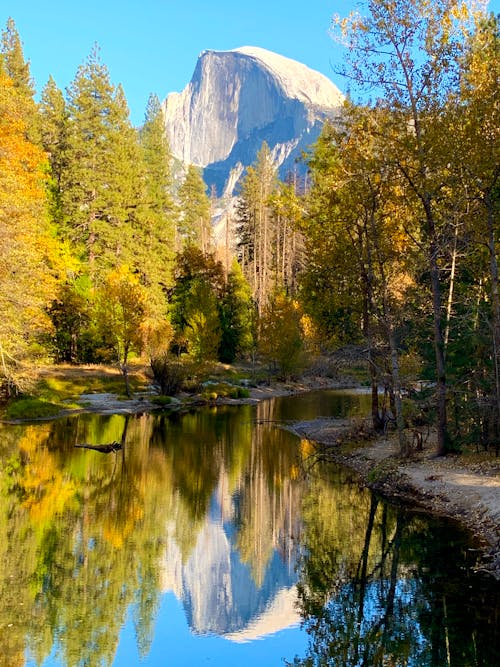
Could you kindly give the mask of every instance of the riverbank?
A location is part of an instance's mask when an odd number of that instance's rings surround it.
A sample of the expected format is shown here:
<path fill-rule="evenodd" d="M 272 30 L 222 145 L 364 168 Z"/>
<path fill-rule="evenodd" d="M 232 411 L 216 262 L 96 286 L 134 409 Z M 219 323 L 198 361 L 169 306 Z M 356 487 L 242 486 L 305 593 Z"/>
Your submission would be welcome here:
<path fill-rule="evenodd" d="M 316 455 L 322 460 L 329 460 L 346 466 L 356 471 L 365 485 L 389 499 L 401 501 L 413 508 L 420 509 L 455 520 L 468 528 L 479 540 L 483 555 L 482 562 L 478 569 L 486 571 L 500 581 L 500 459 L 478 453 L 444 457 L 434 457 L 435 445 L 431 436 L 420 452 L 416 452 L 408 459 L 399 459 L 397 438 L 392 435 L 363 443 L 353 448 L 338 444 L 339 434 L 347 425 L 336 420 L 318 419 L 294 424 L 293 429 L 300 437 L 308 439 L 317 444 Z"/>

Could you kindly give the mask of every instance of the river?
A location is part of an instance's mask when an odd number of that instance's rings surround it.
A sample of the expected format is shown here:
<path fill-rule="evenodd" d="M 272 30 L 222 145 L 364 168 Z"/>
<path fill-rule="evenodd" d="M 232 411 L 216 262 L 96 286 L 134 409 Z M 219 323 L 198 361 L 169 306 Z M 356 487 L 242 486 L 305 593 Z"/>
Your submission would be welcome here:
<path fill-rule="evenodd" d="M 279 426 L 280 421 L 359 415 L 369 412 L 367 395 L 324 391 L 265 401 L 258 405 L 208 407 L 189 414 L 85 415 L 20 426 L 0 425 L 0 665 L 7 667 L 196 666 L 295 665 L 457 667 L 498 665 L 500 644 L 498 584 L 472 573 L 477 554 L 470 534 L 451 523 L 388 504 L 361 487 L 351 472 L 336 466 L 312 465 L 313 446 Z M 107 443 L 117 440 L 124 448 L 108 454 L 74 447 L 75 443 Z"/>

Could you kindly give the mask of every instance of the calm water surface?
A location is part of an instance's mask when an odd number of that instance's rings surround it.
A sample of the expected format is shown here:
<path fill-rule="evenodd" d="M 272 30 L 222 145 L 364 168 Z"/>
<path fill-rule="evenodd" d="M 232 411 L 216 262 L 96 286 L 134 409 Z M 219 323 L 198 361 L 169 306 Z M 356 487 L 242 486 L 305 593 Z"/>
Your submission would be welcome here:
<path fill-rule="evenodd" d="M 430 666 L 497 666 L 500 643 L 498 586 L 471 573 L 477 553 L 467 534 L 448 523 L 391 507 L 360 487 L 346 470 L 310 468 L 311 444 L 277 427 L 275 421 L 367 413 L 368 396 L 325 391 L 264 402 L 257 406 L 209 408 L 183 416 L 148 415 L 131 417 L 86 415 L 34 425 L 0 427 L 0 665 L 7 667 L 42 667 L 247 665 Z M 115 440 L 125 443 L 122 452 L 107 454 L 73 447 L 78 443 L 106 443 Z"/>

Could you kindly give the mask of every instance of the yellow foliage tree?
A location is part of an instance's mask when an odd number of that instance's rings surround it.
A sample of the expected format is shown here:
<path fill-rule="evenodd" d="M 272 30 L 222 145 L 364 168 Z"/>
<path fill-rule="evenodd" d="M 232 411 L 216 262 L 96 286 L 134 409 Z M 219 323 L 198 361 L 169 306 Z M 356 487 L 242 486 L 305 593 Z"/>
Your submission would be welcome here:
<path fill-rule="evenodd" d="M 99 310 L 99 323 L 103 337 L 112 347 L 116 355 L 117 361 L 124 376 L 127 395 L 130 396 L 130 390 L 128 374 L 128 361 L 130 352 L 134 350 L 141 351 L 144 341 L 144 327 L 148 317 L 148 309 L 146 301 L 146 291 L 140 284 L 137 275 L 131 273 L 129 267 L 124 265 L 119 267 L 108 274 L 100 291 Z"/>
<path fill-rule="evenodd" d="M 35 353 L 35 343 L 38 335 L 48 330 L 49 322 L 44 309 L 54 295 L 55 283 L 52 267 L 56 251 L 56 242 L 51 232 L 46 211 L 45 174 L 47 165 L 44 153 L 27 139 L 27 130 L 24 111 L 25 101 L 0 64 L 0 311 L 2 315 L 0 326 L 0 386 L 5 394 L 9 395 L 25 386 L 27 362 L 32 363 Z"/>
<path fill-rule="evenodd" d="M 291 299 L 283 291 L 278 291 L 264 309 L 260 323 L 259 342 L 259 349 L 261 354 L 269 363 L 272 369 L 277 369 L 280 375 L 285 380 L 298 371 L 302 358 L 304 346 L 301 322 L 301 314 L 297 302 Z"/>

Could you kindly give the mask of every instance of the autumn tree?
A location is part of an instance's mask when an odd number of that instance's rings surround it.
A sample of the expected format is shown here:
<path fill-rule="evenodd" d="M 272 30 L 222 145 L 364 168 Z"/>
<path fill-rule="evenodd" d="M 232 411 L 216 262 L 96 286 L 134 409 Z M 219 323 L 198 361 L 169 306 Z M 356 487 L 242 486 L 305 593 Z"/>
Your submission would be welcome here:
<path fill-rule="evenodd" d="M 463 57 L 461 83 L 460 88 L 452 99 L 456 152 L 456 162 L 460 165 L 459 182 L 465 201 L 465 211 L 462 236 L 468 237 L 468 254 L 471 258 L 471 265 L 468 269 L 469 275 L 475 278 L 474 293 L 471 287 L 468 292 L 474 304 L 469 310 L 473 317 L 464 318 L 467 323 L 474 322 L 469 339 L 478 342 L 481 338 L 480 332 L 484 331 L 484 338 L 490 341 L 492 370 L 477 368 L 468 378 L 483 378 L 481 389 L 477 386 L 471 387 L 474 394 L 482 393 L 482 406 L 491 404 L 490 397 L 494 395 L 493 420 L 484 414 L 478 416 L 478 421 L 484 422 L 480 440 L 494 439 L 498 448 L 500 424 L 500 309 L 498 255 L 497 240 L 500 203 L 500 162 L 499 143 L 500 123 L 498 99 L 498 83 L 500 75 L 499 55 L 500 43 L 498 17 L 478 15 L 476 19 L 476 29 L 467 42 L 467 50 Z M 466 355 L 479 361 L 481 355 L 478 348 L 474 355 Z M 484 317 L 478 317 L 481 303 Z M 480 320 L 485 320 L 486 326 L 479 327 Z M 493 432 L 484 437 L 489 430 Z M 463 409 L 463 402 L 458 409 Z"/>
<path fill-rule="evenodd" d="M 312 186 L 306 201 L 306 211 L 301 224 L 304 239 L 307 261 L 300 279 L 300 297 L 306 311 L 313 319 L 326 347 L 340 347 L 347 344 L 355 344 L 362 341 L 364 304 L 353 267 L 356 266 L 351 242 L 345 231 L 345 226 L 339 212 L 338 182 L 339 156 L 335 144 L 337 133 L 333 125 L 326 123 L 313 148 L 309 163 L 312 181 Z"/>
<path fill-rule="evenodd" d="M 304 248 L 304 243 L 300 229 L 300 225 L 304 212 L 303 194 L 300 193 L 297 174 L 293 174 L 285 183 L 280 182 L 271 197 L 272 216 L 274 223 L 273 265 L 276 284 L 283 286 L 289 294 L 293 295 L 297 294 L 299 277 L 306 263 Z"/>
<path fill-rule="evenodd" d="M 0 326 L 0 383 L 3 392 L 9 395 L 14 391 L 23 388 L 23 377 L 41 349 L 37 345 L 37 337 L 49 330 L 49 322 L 44 310 L 55 291 L 54 268 L 57 262 L 58 250 L 47 216 L 45 185 L 46 161 L 43 152 L 29 140 L 26 109 L 26 97 L 17 89 L 0 59 L 0 310 L 2 314 Z"/>
<path fill-rule="evenodd" d="M 388 123 L 378 131 L 385 136 L 384 151 L 387 162 L 396 167 L 401 179 L 402 194 L 419 224 L 418 238 L 425 250 L 432 302 L 437 414 L 438 454 L 445 454 L 448 449 L 445 351 L 442 315 L 443 304 L 441 259 L 443 255 L 441 240 L 446 237 L 450 221 L 450 211 L 442 204 L 446 183 L 445 175 L 449 152 L 447 144 L 452 135 L 444 109 L 446 99 L 457 84 L 459 68 L 459 55 L 463 46 L 464 35 L 469 28 L 472 4 L 456 0 L 444 0 L 434 3 L 420 0 L 410 3 L 388 0 L 369 0 L 366 4 L 367 14 L 353 13 L 346 19 L 337 18 L 334 24 L 348 50 L 345 74 L 362 87 L 376 90 L 380 96 L 377 105 L 387 111 Z"/>
<path fill-rule="evenodd" d="M 34 99 L 35 88 L 30 69 L 30 64 L 25 60 L 21 40 L 13 19 L 9 18 L 1 35 L 0 60 L 3 64 L 5 73 L 9 76 L 18 95 L 23 101 L 22 110 L 24 121 L 26 125 L 25 130 L 27 138 L 38 145 L 40 140 L 39 129 L 39 120 L 36 103 Z"/>
<path fill-rule="evenodd" d="M 240 265 L 235 258 L 223 290 L 222 297 L 218 302 L 218 306 L 221 332 L 221 337 L 218 358 L 225 363 L 232 363 L 235 359 L 251 352 L 256 343 L 256 311 L 249 284 L 243 275 Z"/>
<path fill-rule="evenodd" d="M 177 255 L 174 270 L 174 285 L 169 295 L 171 321 L 174 328 L 174 347 L 178 353 L 188 352 L 198 361 L 217 358 L 220 341 L 220 325 L 218 305 L 222 298 L 225 286 L 224 271 L 222 264 L 211 254 L 206 255 L 194 245 L 188 245 L 185 250 Z"/>
<path fill-rule="evenodd" d="M 382 431 L 391 412 L 398 426 L 401 454 L 407 454 L 402 407 L 398 336 L 408 286 L 413 284 L 412 265 L 413 245 L 402 224 L 407 218 L 407 211 L 395 202 L 394 192 L 398 182 L 381 157 L 378 134 L 373 131 L 378 122 L 377 111 L 347 105 L 338 128 L 327 126 L 311 160 L 312 189 L 307 200 L 308 210 L 303 226 L 310 254 L 310 263 L 314 267 L 320 264 L 322 272 L 330 272 L 329 281 L 336 296 L 347 292 L 346 307 L 351 300 L 350 312 L 358 318 L 359 326 L 358 341 L 364 340 L 364 351 L 371 377 L 373 427 Z M 332 239 L 334 246 L 328 255 L 324 255 L 325 239 Z M 380 405 L 379 390 L 382 385 L 385 389 L 384 403 Z M 317 270 L 309 271 L 309 282 Z"/>
<path fill-rule="evenodd" d="M 199 279 L 195 279 L 191 283 L 186 299 L 184 316 L 186 324 L 183 331 L 187 346 L 187 352 L 196 362 L 213 361 L 217 360 L 221 336 L 219 315 L 217 304 L 216 295 L 205 282 Z"/>
<path fill-rule="evenodd" d="M 129 356 L 132 351 L 140 352 L 144 341 L 144 327 L 147 316 L 147 310 L 146 292 L 140 284 L 137 276 L 131 273 L 129 267 L 123 265 L 107 275 L 104 283 L 99 293 L 99 323 L 102 337 L 112 348 L 125 380 L 127 396 L 130 396 L 130 390 L 128 374 L 128 364 Z"/>
<path fill-rule="evenodd" d="M 304 345 L 301 323 L 301 314 L 298 302 L 290 298 L 281 290 L 277 290 L 267 304 L 259 321 L 259 352 L 269 365 L 271 371 L 278 373 L 280 377 L 286 380 L 293 376 L 300 370 Z"/>

